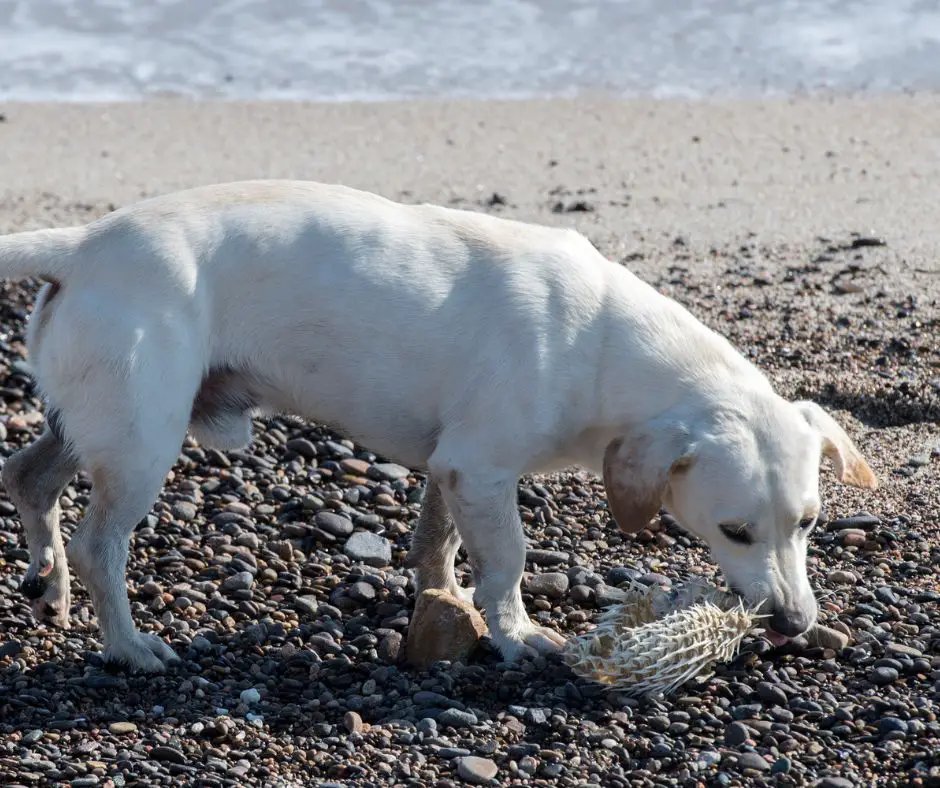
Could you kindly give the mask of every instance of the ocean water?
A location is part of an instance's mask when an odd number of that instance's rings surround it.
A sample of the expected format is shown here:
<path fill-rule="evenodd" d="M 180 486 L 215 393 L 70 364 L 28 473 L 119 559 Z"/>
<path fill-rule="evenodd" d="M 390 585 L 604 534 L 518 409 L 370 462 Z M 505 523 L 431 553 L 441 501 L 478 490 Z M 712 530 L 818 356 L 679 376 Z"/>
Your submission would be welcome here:
<path fill-rule="evenodd" d="M 609 94 L 628 96 L 748 96 L 822 91 L 844 93 L 909 90 L 930 91 L 940 87 L 940 3 L 915 0 L 483 0 L 0 0 L 0 100 L 129 100 L 161 95 L 237 99 L 380 100 L 400 98 L 499 98 Z"/>

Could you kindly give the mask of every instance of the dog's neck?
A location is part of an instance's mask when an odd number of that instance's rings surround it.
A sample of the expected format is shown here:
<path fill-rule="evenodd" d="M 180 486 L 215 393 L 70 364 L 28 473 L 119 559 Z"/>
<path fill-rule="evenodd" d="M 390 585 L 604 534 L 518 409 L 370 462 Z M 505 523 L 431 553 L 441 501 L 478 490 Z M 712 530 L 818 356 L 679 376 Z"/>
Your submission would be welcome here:
<path fill-rule="evenodd" d="M 703 324 L 681 305 L 666 297 L 620 266 L 612 272 L 603 347 L 600 363 L 602 392 L 598 399 L 597 422 L 591 426 L 615 433 L 620 425 L 646 424 L 671 411 L 691 415 L 720 408 L 746 391 L 774 396 L 769 380 L 724 338 Z"/>

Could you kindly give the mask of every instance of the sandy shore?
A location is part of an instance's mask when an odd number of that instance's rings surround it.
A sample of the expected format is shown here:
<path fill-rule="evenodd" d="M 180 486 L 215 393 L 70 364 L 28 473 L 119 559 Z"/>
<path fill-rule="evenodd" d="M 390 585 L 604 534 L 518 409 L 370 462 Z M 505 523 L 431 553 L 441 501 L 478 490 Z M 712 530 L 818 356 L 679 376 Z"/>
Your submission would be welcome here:
<path fill-rule="evenodd" d="M 549 661 L 505 675 L 486 646 L 468 666 L 415 671 L 398 662 L 414 591 L 401 565 L 420 497 L 420 477 L 384 478 L 362 446 L 354 449 L 370 472 L 337 476 L 349 451 L 323 430 L 281 420 L 264 423 L 252 451 L 226 457 L 189 447 L 153 516 L 135 535 L 129 582 L 139 624 L 166 637 L 186 660 L 181 670 L 152 681 L 103 675 L 94 653 L 99 648 L 83 590 L 73 583 L 73 631 L 36 630 L 16 587 L 24 566 L 18 518 L 0 499 L 0 764 L 19 784 L 158 785 L 199 776 L 205 785 L 295 785 L 311 779 L 353 785 L 452 785 L 496 769 L 501 783 L 557 785 L 906 785 L 940 785 L 940 627 L 938 623 L 940 379 L 940 98 L 898 98 L 747 103 L 563 102 L 339 105 L 243 104 L 1 105 L 0 232 L 87 220 L 143 196 L 225 179 L 289 177 L 341 182 L 407 201 L 431 201 L 580 229 L 602 250 L 676 298 L 747 353 L 787 395 L 812 397 L 832 410 L 869 457 L 883 485 L 875 495 L 838 487 L 827 467 L 822 476 L 829 522 L 815 535 L 809 566 L 828 618 L 853 632 L 850 646 L 835 652 L 798 643 L 780 653 L 754 638 L 736 661 L 677 699 L 649 704 L 608 697 Z M 546 551 L 527 568 L 540 578 L 525 598 L 531 614 L 571 636 L 593 620 L 608 588 L 633 577 L 665 583 L 712 569 L 706 551 L 667 521 L 635 540 L 592 525 L 603 505 L 595 483 L 573 475 L 535 481 L 519 498 L 533 549 Z M 10 418 L 39 407 L 12 367 L 33 289 L 5 283 L 0 302 L 5 387 L 0 392 L 5 456 L 39 430 L 39 420 Z M 344 548 L 347 526 L 391 541 L 393 565 L 373 570 Z M 62 500 L 66 532 L 81 515 L 88 486 L 80 479 Z M 237 568 L 255 578 L 236 595 L 220 589 Z M 285 482 L 275 469 L 306 480 L 307 462 L 326 470 L 318 482 Z M 312 460 L 287 447 L 287 440 L 307 440 Z M 172 546 L 180 559 L 155 563 Z"/>
<path fill-rule="evenodd" d="M 510 201 L 513 215 L 552 221 L 553 189 L 590 189 L 595 215 L 560 217 L 630 248 L 682 234 L 697 248 L 755 232 L 761 240 L 810 241 L 817 236 L 859 231 L 885 235 L 897 252 L 937 260 L 936 186 L 940 164 L 940 99 L 893 97 L 884 99 L 742 103 L 566 101 L 491 103 L 403 103 L 346 105 L 164 103 L 96 105 L 10 104 L 0 108 L 7 119 L 0 126 L 3 166 L 0 193 L 31 200 L 45 192 L 67 202 L 130 201 L 140 196 L 213 181 L 265 177 L 295 177 L 340 182 L 395 197 L 438 201 L 486 199 L 496 190 Z"/>

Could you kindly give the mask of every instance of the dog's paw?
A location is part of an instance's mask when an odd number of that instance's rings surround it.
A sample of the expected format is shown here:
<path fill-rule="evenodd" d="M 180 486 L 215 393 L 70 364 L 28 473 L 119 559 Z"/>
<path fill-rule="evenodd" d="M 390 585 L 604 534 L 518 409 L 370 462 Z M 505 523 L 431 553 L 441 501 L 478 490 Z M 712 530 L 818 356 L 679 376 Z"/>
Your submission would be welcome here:
<path fill-rule="evenodd" d="M 169 666 L 180 664 L 180 660 L 172 648 L 159 637 L 154 635 L 136 632 L 132 639 L 108 646 L 105 650 L 103 657 L 105 665 L 110 671 L 118 671 L 134 674 L 143 674 L 164 673 Z"/>
<path fill-rule="evenodd" d="M 557 632 L 548 628 L 532 624 L 516 637 L 509 637 L 496 635 L 493 639 L 505 662 L 518 662 L 524 659 L 558 652 L 563 648 L 566 642 L 565 638 Z"/>
<path fill-rule="evenodd" d="M 70 579 L 67 567 L 63 562 L 53 562 L 52 559 L 31 564 L 25 575 L 20 587 L 21 592 L 29 599 L 33 616 L 38 623 L 55 626 L 64 629 L 70 629 L 69 617 L 71 601 L 70 594 Z"/>
<path fill-rule="evenodd" d="M 524 641 L 525 647 L 532 650 L 538 655 L 546 655 L 560 651 L 564 646 L 566 642 L 565 638 L 559 633 L 547 627 L 533 626 L 533 630 L 526 635 Z"/>

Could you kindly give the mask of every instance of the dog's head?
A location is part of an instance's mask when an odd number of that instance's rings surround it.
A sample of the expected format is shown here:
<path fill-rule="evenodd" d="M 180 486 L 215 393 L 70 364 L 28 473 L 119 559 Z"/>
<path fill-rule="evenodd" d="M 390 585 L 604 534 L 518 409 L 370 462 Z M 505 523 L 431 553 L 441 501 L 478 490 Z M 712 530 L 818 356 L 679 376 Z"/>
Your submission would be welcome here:
<path fill-rule="evenodd" d="M 777 644 L 803 633 L 816 621 L 817 605 L 806 572 L 807 542 L 820 510 L 819 473 L 821 454 L 831 458 L 837 479 L 852 486 L 876 489 L 876 477 L 844 430 L 819 406 L 810 402 L 788 402 L 776 396 L 750 399 L 740 408 L 682 421 L 667 419 L 626 433 L 611 442 L 605 451 L 603 473 L 611 514 L 622 530 L 634 533 L 644 528 L 664 505 L 684 528 L 707 542 L 729 585 L 753 604 L 763 603 L 762 612 L 770 615 L 766 625 L 770 639 Z"/>

